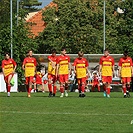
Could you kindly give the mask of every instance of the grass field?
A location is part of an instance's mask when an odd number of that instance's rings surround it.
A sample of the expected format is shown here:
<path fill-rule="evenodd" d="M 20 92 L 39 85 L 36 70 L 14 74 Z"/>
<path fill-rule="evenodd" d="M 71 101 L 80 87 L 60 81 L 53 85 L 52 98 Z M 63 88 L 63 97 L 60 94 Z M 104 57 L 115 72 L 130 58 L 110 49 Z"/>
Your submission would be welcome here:
<path fill-rule="evenodd" d="M 11 97 L 6 97 L 7 93 L 0 93 L 0 133 L 133 133 L 133 124 L 130 123 L 133 119 L 133 92 L 130 98 L 123 98 L 123 94 L 120 92 L 111 92 L 111 98 L 104 98 L 102 92 L 98 93 L 99 92 L 94 92 L 86 93 L 86 98 L 79 98 L 77 93 L 73 92 L 69 93 L 69 97 L 65 97 L 61 98 L 59 97 L 60 93 L 57 93 L 56 97 L 49 98 L 47 93 L 32 93 L 32 98 L 27 98 L 27 92 L 22 92 L 18 93 L 11 93 Z"/>

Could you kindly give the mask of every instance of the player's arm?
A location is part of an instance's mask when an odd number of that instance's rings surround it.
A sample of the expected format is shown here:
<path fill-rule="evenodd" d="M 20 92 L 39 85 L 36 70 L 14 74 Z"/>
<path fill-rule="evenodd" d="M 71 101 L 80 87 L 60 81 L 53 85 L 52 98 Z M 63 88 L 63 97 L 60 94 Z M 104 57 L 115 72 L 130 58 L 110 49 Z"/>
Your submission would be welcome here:
<path fill-rule="evenodd" d="M 112 67 L 112 77 L 114 74 L 114 64 Z"/>
<path fill-rule="evenodd" d="M 69 71 L 69 74 L 71 74 L 71 65 L 70 61 L 68 65 L 69 69 L 68 67 Z"/>
<path fill-rule="evenodd" d="M 25 58 L 22 65 L 22 69 L 25 70 Z"/>
<path fill-rule="evenodd" d="M 13 68 L 13 72 L 14 74 L 17 67 L 17 65 L 15 61 L 13 59 L 14 70 Z"/>
<path fill-rule="evenodd" d="M 4 69 L 3 67 L 2 70 L 3 74 L 5 77 Z"/>
<path fill-rule="evenodd" d="M 17 65 L 15 65 L 13 71 L 14 74 L 17 67 Z"/>
<path fill-rule="evenodd" d="M 73 66 L 75 75 L 76 75 L 76 66 Z"/>
<path fill-rule="evenodd" d="M 122 64 L 121 59 L 118 64 L 119 68 L 118 66 L 118 77 L 121 77 L 121 68 Z"/>
<path fill-rule="evenodd" d="M 87 66 L 86 68 L 86 72 L 88 76 L 89 78 L 90 76 L 90 72 Z"/>
<path fill-rule="evenodd" d="M 59 71 L 59 64 L 56 65 L 56 69 L 55 72 L 57 78 Z"/>
<path fill-rule="evenodd" d="M 5 76 L 4 69 L 4 62 L 2 60 L 2 71 L 4 76 Z"/>
<path fill-rule="evenodd" d="M 121 66 L 119 66 L 118 75 L 118 77 L 121 77 Z"/>
<path fill-rule="evenodd" d="M 99 68 L 99 70 L 98 71 L 100 76 L 101 74 L 102 65 L 100 63 Z"/>

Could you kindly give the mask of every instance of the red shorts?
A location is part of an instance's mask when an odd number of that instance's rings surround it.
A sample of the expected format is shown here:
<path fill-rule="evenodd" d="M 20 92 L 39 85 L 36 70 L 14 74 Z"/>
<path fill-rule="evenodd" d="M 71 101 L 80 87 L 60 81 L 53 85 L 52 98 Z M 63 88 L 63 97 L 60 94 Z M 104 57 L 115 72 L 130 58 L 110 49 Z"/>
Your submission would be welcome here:
<path fill-rule="evenodd" d="M 56 81 L 56 76 L 51 74 L 48 74 L 48 79 L 52 80 L 54 84 Z"/>
<path fill-rule="evenodd" d="M 35 79 L 34 81 L 34 76 L 29 76 L 31 77 L 26 77 L 25 80 L 25 84 L 28 85 L 30 81 L 31 82 L 34 83 Z"/>
<path fill-rule="evenodd" d="M 122 77 L 121 79 L 122 83 L 130 83 L 131 81 L 131 77 Z"/>
<path fill-rule="evenodd" d="M 98 86 L 99 84 L 99 82 L 93 82 L 92 85 L 94 86 Z"/>
<path fill-rule="evenodd" d="M 102 82 L 111 83 L 112 81 L 112 76 L 102 76 Z"/>
<path fill-rule="evenodd" d="M 82 83 L 86 84 L 86 77 L 82 78 L 77 79 L 78 85 L 82 84 Z"/>
<path fill-rule="evenodd" d="M 59 77 L 59 82 L 62 83 L 68 82 L 68 74 L 63 74 L 65 75 L 59 75 L 59 76 L 58 79 Z"/>
<path fill-rule="evenodd" d="M 8 78 L 11 74 L 12 76 L 12 78 L 14 74 L 12 73 L 4 77 L 5 83 L 8 83 Z"/>

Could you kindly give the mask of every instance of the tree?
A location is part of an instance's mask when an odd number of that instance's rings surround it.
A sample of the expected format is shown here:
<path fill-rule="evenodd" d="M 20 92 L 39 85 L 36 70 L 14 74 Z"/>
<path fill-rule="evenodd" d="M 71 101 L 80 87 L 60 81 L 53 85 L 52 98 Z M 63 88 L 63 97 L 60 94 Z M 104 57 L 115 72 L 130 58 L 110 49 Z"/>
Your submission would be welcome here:
<path fill-rule="evenodd" d="M 76 52 L 82 49 L 85 53 L 102 53 L 103 51 L 103 1 L 87 0 L 54 0 L 55 4 L 56 2 L 58 6 L 58 8 L 47 8 L 47 10 L 43 12 L 44 20 L 47 24 L 46 28 L 45 29 L 40 35 L 38 38 L 38 42 L 40 42 L 40 47 L 39 51 L 42 53 L 49 53 L 50 49 L 54 47 L 59 51 L 60 47 L 64 46 L 68 48 L 68 52 L 71 53 L 78 53 Z M 112 1 L 106 1 L 106 47 L 110 48 L 111 53 L 118 53 L 116 54 L 122 53 L 123 49 L 123 48 L 127 47 L 131 49 L 133 49 L 132 43 L 133 39 L 132 32 L 133 28 L 132 25 L 133 19 L 132 10 L 133 4 L 132 0 L 120 1 L 122 0 L 118 1 L 110 0 Z M 119 14 L 117 11 L 118 6 L 119 7 L 126 11 L 122 14 Z M 44 49 L 43 51 L 41 50 Z"/>
<path fill-rule="evenodd" d="M 37 50 L 37 48 L 38 46 L 35 39 L 29 38 L 30 34 L 27 26 L 24 20 L 26 13 L 24 9 L 21 9 L 20 12 L 19 17 L 21 18 L 17 27 L 16 22 L 16 12 L 15 8 L 13 10 L 13 44 L 13 57 L 17 63 L 17 69 L 19 80 L 19 85 L 20 85 L 22 81 L 23 73 L 21 66 L 22 66 L 22 62 L 24 58 L 25 56 L 26 58 L 26 54 L 29 49 L 33 50 L 35 53 Z M 5 1 L 0 2 L 0 7 L 3 7 L 1 8 L 0 9 L 0 15 L 1 13 L 0 19 L 1 23 L 0 28 L 0 52 L 2 56 L 0 56 L 0 60 L 1 62 L 4 57 L 4 53 L 7 52 L 11 53 L 10 52 L 11 37 L 10 35 L 10 13 L 9 15 L 10 9 L 10 2 L 9 4 L 8 0 L 3 0 Z M 13 7 L 15 7 L 16 7 L 16 1 L 17 0 L 13 1 Z"/>

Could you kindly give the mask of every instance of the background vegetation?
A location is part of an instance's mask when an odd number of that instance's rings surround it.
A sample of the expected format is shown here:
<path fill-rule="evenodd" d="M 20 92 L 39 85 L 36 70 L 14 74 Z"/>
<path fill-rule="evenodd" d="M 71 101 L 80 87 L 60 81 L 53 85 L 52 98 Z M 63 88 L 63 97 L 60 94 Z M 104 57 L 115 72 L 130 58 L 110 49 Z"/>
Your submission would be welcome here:
<path fill-rule="evenodd" d="M 21 79 L 23 74 L 21 67 L 24 56 L 25 57 L 27 50 L 32 49 L 36 53 L 50 53 L 50 50 L 54 47 L 59 52 L 61 46 L 67 47 L 68 53 L 76 53 L 80 50 L 82 50 L 87 54 L 99 54 L 103 53 L 103 0 L 99 0 L 97 3 L 97 0 L 54 0 L 55 3 L 57 3 L 58 7 L 48 8 L 43 13 L 43 20 L 47 23 L 47 27 L 45 29 L 38 37 L 34 38 L 29 38 L 30 34 L 28 29 L 27 24 L 24 19 L 29 12 L 38 10 L 36 7 L 42 4 L 36 0 L 20 0 L 19 5 L 19 20 L 17 26 L 17 0 L 13 0 L 13 57 L 16 61 L 18 65 L 17 71 L 19 75 L 19 79 Z M 129 51 L 131 56 L 133 57 L 133 13 L 133 0 L 112 0 L 108 1 L 106 0 L 106 47 L 109 47 L 111 53 L 116 54 L 121 54 L 126 47 Z M 0 57 L 0 62 L 4 57 L 4 52 L 10 52 L 10 39 L 11 41 L 10 32 L 10 0 L 1 0 L 0 5 L 0 49 L 1 56 Z M 117 8 L 119 7 L 125 12 L 122 14 L 117 13 Z M 21 80 L 18 82 L 21 83 Z"/>

